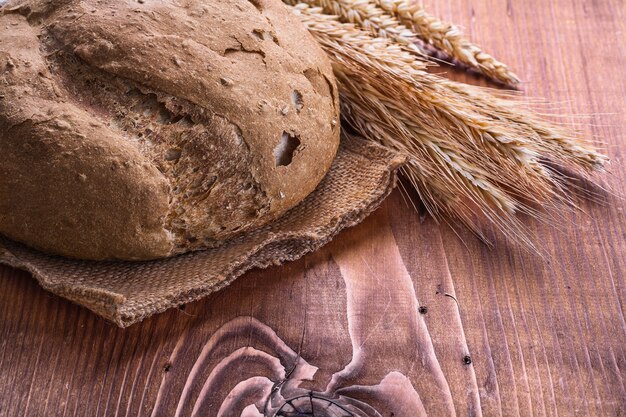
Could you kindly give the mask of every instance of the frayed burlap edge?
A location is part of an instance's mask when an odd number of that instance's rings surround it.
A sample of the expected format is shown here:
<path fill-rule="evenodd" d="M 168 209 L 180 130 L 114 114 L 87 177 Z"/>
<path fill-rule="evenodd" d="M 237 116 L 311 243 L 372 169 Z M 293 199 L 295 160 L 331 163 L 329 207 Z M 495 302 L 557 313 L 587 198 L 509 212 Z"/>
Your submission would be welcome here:
<path fill-rule="evenodd" d="M 301 203 L 271 225 L 229 241 L 219 248 L 191 253 L 168 259 L 145 262 L 98 262 L 74 260 L 45 254 L 0 237 L 0 262 L 30 272 L 44 289 L 85 307 L 120 326 L 125 327 L 170 308 L 199 299 L 223 288 L 250 269 L 268 267 L 297 259 L 329 242 L 340 230 L 358 223 L 379 206 L 395 185 L 397 169 L 405 162 L 403 158 L 363 139 L 344 137 L 336 158 L 330 171 L 314 192 Z"/>

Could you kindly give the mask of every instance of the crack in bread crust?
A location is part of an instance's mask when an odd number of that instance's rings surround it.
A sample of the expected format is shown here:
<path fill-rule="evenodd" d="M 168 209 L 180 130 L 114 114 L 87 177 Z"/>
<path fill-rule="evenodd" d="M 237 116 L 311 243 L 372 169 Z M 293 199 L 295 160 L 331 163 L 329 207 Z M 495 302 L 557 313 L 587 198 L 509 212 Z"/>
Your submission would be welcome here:
<path fill-rule="evenodd" d="M 146 87 L 92 67 L 49 38 L 44 50 L 51 72 L 65 88 L 69 100 L 86 107 L 125 140 L 130 142 L 152 161 L 170 184 L 170 209 L 164 226 L 171 233 L 175 243 L 174 253 L 220 245 L 220 241 L 256 226 L 259 219 L 269 210 L 270 202 L 261 184 L 247 168 L 253 163 L 250 149 L 238 126 L 223 116 L 184 100 Z M 223 190 L 240 190 L 235 195 Z M 224 158 L 224 155 L 236 155 L 236 158 Z"/>

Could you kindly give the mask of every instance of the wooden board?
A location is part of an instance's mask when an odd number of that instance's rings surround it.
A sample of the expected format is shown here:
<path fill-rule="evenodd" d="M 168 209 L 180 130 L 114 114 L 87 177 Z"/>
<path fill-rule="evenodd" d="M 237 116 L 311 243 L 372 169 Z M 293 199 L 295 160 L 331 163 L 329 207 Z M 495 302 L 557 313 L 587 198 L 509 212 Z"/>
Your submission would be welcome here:
<path fill-rule="evenodd" d="M 424 221 L 395 192 L 375 214 L 316 253 L 282 267 L 248 273 L 232 286 L 208 298 L 165 313 L 123 331 L 86 311 L 41 290 L 26 273 L 0 266 L 0 416 L 116 416 L 263 415 L 304 416 L 389 415 L 552 416 L 626 416 L 626 323 L 625 319 L 626 223 L 623 200 L 612 196 L 606 205 L 583 204 L 584 213 L 565 213 L 566 223 L 559 231 L 527 220 L 531 234 L 547 253 L 545 260 L 498 240 L 492 250 L 461 230 L 460 239 L 448 228 Z M 587 115 L 563 120 L 606 142 L 613 161 L 606 180 L 616 193 L 625 195 L 626 109 L 626 7 L 622 0 L 451 0 L 436 2 L 428 2 L 433 12 L 463 25 L 473 39 L 517 69 L 530 96 L 545 97 L 558 104 L 558 113 Z M 472 77 L 456 75 L 463 80 L 476 82 Z"/>

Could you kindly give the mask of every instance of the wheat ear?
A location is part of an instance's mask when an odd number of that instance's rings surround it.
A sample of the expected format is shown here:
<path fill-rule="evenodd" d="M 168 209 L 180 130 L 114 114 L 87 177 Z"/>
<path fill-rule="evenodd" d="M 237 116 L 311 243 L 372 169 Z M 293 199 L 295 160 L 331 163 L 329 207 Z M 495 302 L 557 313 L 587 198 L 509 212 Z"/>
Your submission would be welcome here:
<path fill-rule="evenodd" d="M 444 22 L 425 11 L 423 7 L 417 4 L 412 0 L 372 0 L 385 11 L 394 16 L 403 24 L 414 31 L 418 37 L 462 63 L 492 79 L 507 85 L 515 86 L 520 82 L 519 78 L 504 64 L 485 52 L 477 45 L 472 43 L 465 38 L 461 30 L 453 24 Z"/>
<path fill-rule="evenodd" d="M 544 219 L 543 212 L 537 208 L 570 201 L 565 188 L 568 178 L 552 168 L 552 164 L 563 164 L 580 172 L 589 172 L 602 166 L 606 158 L 582 141 L 526 111 L 517 113 L 511 102 L 494 96 L 486 90 L 453 82 L 426 72 L 426 63 L 389 40 L 375 37 L 353 25 L 339 22 L 337 16 L 322 14 L 322 9 L 299 4 L 293 9 L 329 56 L 340 88 L 343 118 L 362 135 L 407 156 L 410 161 L 403 171 L 417 191 L 431 214 L 438 219 L 449 217 L 458 218 L 480 235 L 482 219 L 488 219 L 507 235 L 532 246 L 515 214 L 520 212 Z"/>
<path fill-rule="evenodd" d="M 458 27 L 443 22 L 424 11 L 424 9 L 408 0 L 284 0 L 285 3 L 294 6 L 302 2 L 313 7 L 321 7 L 324 13 L 338 16 L 341 22 L 354 24 L 365 30 L 372 32 L 374 36 L 392 39 L 408 50 L 423 56 L 430 56 L 434 54 L 432 50 L 428 50 L 421 42 L 431 45 L 437 50 L 493 80 L 513 87 L 519 83 L 518 77 L 505 65 L 484 52 L 481 48 L 465 39 Z"/>
<path fill-rule="evenodd" d="M 338 16 L 341 21 L 347 23 L 352 23 L 360 27 L 364 30 L 369 31 L 376 37 L 387 38 L 391 39 L 407 50 L 422 56 L 430 55 L 430 52 L 425 50 L 420 40 L 412 31 L 399 22 L 397 18 L 389 14 L 369 0 L 283 0 L 284 3 L 293 6 L 304 3 L 312 7 L 320 7 L 324 13 Z"/>

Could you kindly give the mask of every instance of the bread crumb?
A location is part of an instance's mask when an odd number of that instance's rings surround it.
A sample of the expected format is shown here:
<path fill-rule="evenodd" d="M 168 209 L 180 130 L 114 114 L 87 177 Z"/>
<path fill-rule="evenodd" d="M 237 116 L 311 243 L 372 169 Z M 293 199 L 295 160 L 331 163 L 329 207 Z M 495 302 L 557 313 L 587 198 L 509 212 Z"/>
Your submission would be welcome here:
<path fill-rule="evenodd" d="M 71 125 L 66 121 L 61 119 L 57 119 L 54 123 L 54 126 L 60 130 L 69 130 L 71 129 Z"/>

